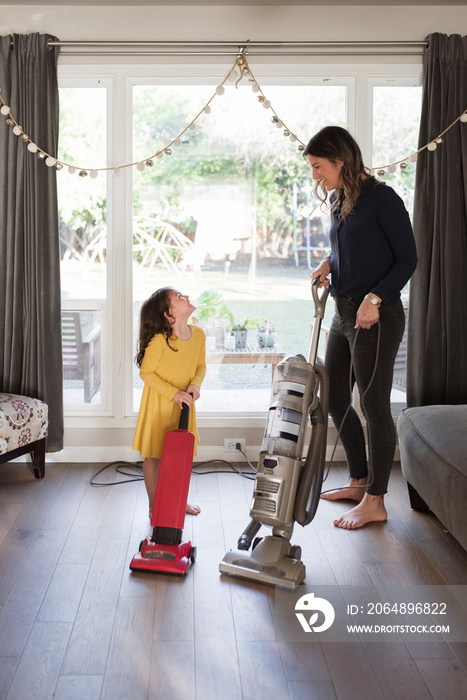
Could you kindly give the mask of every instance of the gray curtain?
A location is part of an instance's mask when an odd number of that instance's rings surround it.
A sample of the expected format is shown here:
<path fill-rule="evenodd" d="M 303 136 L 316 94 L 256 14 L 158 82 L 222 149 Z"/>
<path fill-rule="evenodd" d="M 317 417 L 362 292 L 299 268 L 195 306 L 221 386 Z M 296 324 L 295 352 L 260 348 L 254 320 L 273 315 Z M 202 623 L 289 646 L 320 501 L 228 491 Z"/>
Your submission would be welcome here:
<path fill-rule="evenodd" d="M 49 431 L 47 451 L 57 451 L 63 448 L 63 413 L 59 245 L 56 170 L 48 167 L 27 149 L 27 145 L 13 133 L 2 115 L 0 125 L 0 391 L 29 395 L 44 400 L 49 406 Z M 43 150 L 55 157 L 57 153 L 59 109 L 56 65 L 58 52 L 47 47 L 48 35 L 32 34 L 0 36 L 0 82 L 1 94 L 11 113 L 26 134 Z"/>
<path fill-rule="evenodd" d="M 407 379 L 407 402 L 409 406 L 467 403 L 467 124 L 458 122 L 446 133 L 443 143 L 433 152 L 423 151 L 419 156 L 417 166 L 414 211 L 414 226 L 419 262 L 411 281 L 409 311 Z M 429 44 L 424 61 L 423 99 L 419 143 L 421 148 L 447 128 L 467 107 L 467 38 L 456 35 L 449 36 L 436 33 L 428 37 Z"/>

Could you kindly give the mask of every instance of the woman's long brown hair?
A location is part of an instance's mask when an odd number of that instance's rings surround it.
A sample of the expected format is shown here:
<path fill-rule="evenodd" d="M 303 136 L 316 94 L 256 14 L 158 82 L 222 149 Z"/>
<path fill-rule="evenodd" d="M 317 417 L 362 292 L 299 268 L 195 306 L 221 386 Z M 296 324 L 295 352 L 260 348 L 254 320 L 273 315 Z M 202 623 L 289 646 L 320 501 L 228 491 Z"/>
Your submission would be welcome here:
<path fill-rule="evenodd" d="M 171 287 L 164 287 L 153 293 L 142 305 L 140 315 L 140 325 L 139 338 L 135 360 L 136 365 L 140 368 L 147 347 L 149 343 L 156 334 L 163 334 L 170 349 L 177 353 L 177 350 L 170 345 L 169 340 L 172 335 L 172 326 L 169 320 L 165 315 L 166 313 L 171 317 L 170 308 L 171 303 L 170 296 Z"/>
<path fill-rule="evenodd" d="M 369 176 L 369 169 L 364 166 L 363 159 L 360 148 L 355 140 L 347 130 L 337 126 L 327 126 L 322 129 L 310 139 L 303 153 L 305 157 L 309 155 L 327 159 L 335 163 L 341 161 L 343 165 L 340 173 L 342 186 L 335 189 L 335 196 L 331 204 L 331 211 L 339 211 L 338 217 L 343 221 L 352 211 L 361 192 L 365 176 Z M 317 182 L 314 189 L 315 196 L 324 204 L 327 199 L 328 192 L 326 187 Z"/>

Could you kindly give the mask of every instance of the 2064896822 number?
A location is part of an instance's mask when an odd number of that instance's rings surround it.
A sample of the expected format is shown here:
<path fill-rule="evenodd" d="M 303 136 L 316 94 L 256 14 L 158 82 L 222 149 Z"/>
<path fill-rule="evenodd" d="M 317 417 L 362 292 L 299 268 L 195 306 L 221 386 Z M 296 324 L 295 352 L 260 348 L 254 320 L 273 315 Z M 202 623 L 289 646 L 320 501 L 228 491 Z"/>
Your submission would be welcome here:
<path fill-rule="evenodd" d="M 366 614 L 372 615 L 373 614 L 379 615 L 384 614 L 406 614 L 410 615 L 417 614 L 426 615 L 447 614 L 446 607 L 446 603 L 428 602 L 419 602 L 415 603 L 411 602 L 407 603 L 396 603 L 368 602 L 366 608 Z"/>

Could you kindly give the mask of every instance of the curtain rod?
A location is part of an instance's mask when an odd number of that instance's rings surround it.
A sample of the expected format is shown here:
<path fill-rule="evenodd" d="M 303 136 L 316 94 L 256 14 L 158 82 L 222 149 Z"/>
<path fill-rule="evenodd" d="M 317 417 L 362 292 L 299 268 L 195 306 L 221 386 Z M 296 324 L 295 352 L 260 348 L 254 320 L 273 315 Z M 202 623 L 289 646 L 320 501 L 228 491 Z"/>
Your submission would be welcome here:
<path fill-rule="evenodd" d="M 292 56 L 325 55 L 421 55 L 428 46 L 428 41 L 319 41 L 311 42 L 299 41 L 283 42 L 251 41 L 242 42 L 226 41 L 78 41 L 49 41 L 47 45 L 51 48 L 56 46 L 61 48 L 63 53 L 70 55 L 141 55 L 180 56 L 198 55 L 203 56 L 227 56 L 233 52 L 259 56 L 287 55 Z"/>

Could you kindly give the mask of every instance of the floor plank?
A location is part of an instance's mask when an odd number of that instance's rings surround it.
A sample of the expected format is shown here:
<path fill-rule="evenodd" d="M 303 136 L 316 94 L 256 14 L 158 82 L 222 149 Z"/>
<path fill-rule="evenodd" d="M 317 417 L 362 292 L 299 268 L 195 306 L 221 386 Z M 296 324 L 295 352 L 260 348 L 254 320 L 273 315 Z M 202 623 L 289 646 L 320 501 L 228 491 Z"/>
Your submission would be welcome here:
<path fill-rule="evenodd" d="M 57 683 L 53 697 L 54 700 L 100 700 L 103 676 L 87 676 L 83 675 L 77 676 L 69 675 L 67 676 L 60 676 Z"/>
<path fill-rule="evenodd" d="M 430 690 L 433 700 L 447 700 L 465 697 L 467 696 L 467 677 L 461 666 L 456 659 L 431 659 L 429 660 L 417 660 L 416 663 L 421 674 Z"/>
<path fill-rule="evenodd" d="M 244 700 L 256 700 L 260 698 L 268 698 L 268 700 L 285 700 L 290 697 L 282 663 L 280 648 L 278 642 L 251 641 L 238 643 L 239 661 L 242 672 L 242 690 Z"/>
<path fill-rule="evenodd" d="M 62 661 L 68 642 L 72 627 L 71 623 L 45 623 L 39 622 L 34 625 L 9 689 L 6 700 L 50 700 L 52 696 L 58 677 Z"/>
<path fill-rule="evenodd" d="M 55 568 L 58 558 L 66 537 L 66 531 L 53 531 L 41 530 L 31 545 L 26 558 L 16 577 L 9 593 L 0 611 L 0 656 L 18 656 L 22 654 Z"/>
<path fill-rule="evenodd" d="M 139 598 L 121 597 L 119 601 L 115 619 L 115 624 L 109 650 L 109 657 L 107 662 L 101 696 L 102 700 L 112 700 L 116 697 L 132 700 L 145 697 L 149 687 L 151 671 L 151 659 L 155 606 L 155 599 L 145 598 L 143 606 Z"/>
<path fill-rule="evenodd" d="M 339 700 L 382 700 L 384 695 L 376 674 L 371 664 L 363 644 L 356 642 L 350 643 L 323 643 L 323 649 L 337 695 Z"/>
<path fill-rule="evenodd" d="M 120 583 L 126 555 L 126 540 L 106 539 L 98 542 L 80 603 L 66 655 L 62 673 L 74 675 L 103 675 L 105 669 L 117 606 Z"/>

